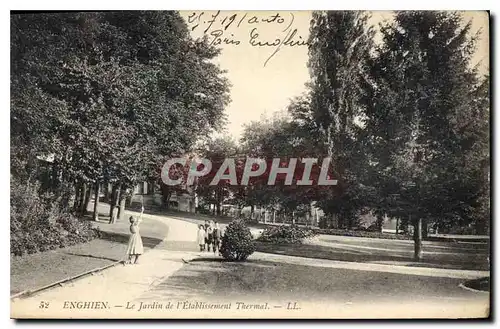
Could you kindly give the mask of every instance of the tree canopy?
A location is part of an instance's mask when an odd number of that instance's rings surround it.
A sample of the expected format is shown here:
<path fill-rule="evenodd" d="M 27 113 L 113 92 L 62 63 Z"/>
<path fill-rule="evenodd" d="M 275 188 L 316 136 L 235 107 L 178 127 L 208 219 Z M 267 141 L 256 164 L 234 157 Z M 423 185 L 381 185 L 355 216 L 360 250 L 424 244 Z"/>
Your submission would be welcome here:
<path fill-rule="evenodd" d="M 37 156 L 51 155 L 64 180 L 78 184 L 102 182 L 121 183 L 123 190 L 147 179 L 159 180 L 161 167 L 166 158 L 189 151 L 198 140 L 220 129 L 225 121 L 224 107 L 229 103 L 229 83 L 221 69 L 212 61 L 220 52 L 203 40 L 193 40 L 182 17 L 175 11 L 124 11 L 120 12 L 54 14 L 50 13 L 13 15 L 11 19 L 11 153 L 13 174 L 24 179 L 29 176 L 29 168 L 35 165 Z"/>

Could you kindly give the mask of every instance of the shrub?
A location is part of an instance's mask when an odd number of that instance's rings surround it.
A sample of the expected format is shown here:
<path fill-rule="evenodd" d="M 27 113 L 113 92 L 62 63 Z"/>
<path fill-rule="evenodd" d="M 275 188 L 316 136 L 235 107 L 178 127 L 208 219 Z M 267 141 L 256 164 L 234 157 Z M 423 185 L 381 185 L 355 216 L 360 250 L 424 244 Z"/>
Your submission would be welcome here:
<path fill-rule="evenodd" d="M 98 236 L 99 232 L 93 228 L 90 222 L 80 220 L 68 212 L 66 207 L 61 204 L 61 200 L 48 193 L 43 194 L 39 194 L 40 189 L 38 184 L 27 185 L 13 181 L 11 182 L 10 237 L 11 253 L 17 256 L 50 250 L 88 241 Z"/>
<path fill-rule="evenodd" d="M 312 230 L 298 227 L 297 225 L 282 225 L 280 226 L 275 226 L 266 228 L 258 239 L 258 241 L 275 243 L 278 244 L 293 244 L 302 243 L 304 239 L 312 237 L 316 235 Z"/>
<path fill-rule="evenodd" d="M 402 240 L 411 240 L 412 236 L 404 234 L 397 234 L 377 232 L 366 231 L 358 230 L 332 229 L 314 229 L 313 232 L 317 234 L 333 235 L 344 236 L 357 237 L 376 238 L 381 239 Z"/>
<path fill-rule="evenodd" d="M 243 261 L 247 259 L 255 250 L 255 244 L 252 238 L 250 230 L 245 224 L 243 220 L 234 220 L 227 226 L 224 235 L 222 239 L 222 243 L 220 251 L 221 255 L 226 259 L 230 261 Z"/>

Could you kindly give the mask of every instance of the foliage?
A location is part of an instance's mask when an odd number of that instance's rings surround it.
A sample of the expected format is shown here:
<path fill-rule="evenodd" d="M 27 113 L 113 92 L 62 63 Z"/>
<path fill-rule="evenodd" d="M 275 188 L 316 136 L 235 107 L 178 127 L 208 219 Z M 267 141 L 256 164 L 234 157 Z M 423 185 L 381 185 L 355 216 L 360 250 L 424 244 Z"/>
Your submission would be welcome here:
<path fill-rule="evenodd" d="M 25 186 L 16 181 L 11 181 L 11 209 L 10 213 L 11 217 L 10 231 L 11 243 L 11 253 L 18 256 L 54 249 L 88 241 L 98 236 L 98 231 L 92 228 L 91 223 L 77 219 L 72 215 L 60 207 L 60 200 L 49 194 L 40 194 L 38 183 Z"/>
<path fill-rule="evenodd" d="M 410 235 L 402 234 L 383 233 L 379 232 L 374 232 L 359 230 L 332 229 L 315 229 L 312 231 L 316 234 L 335 235 L 341 236 L 356 237 L 361 237 L 381 239 L 402 240 L 411 240 L 412 238 Z"/>
<path fill-rule="evenodd" d="M 386 24 L 382 27 L 383 42 L 378 49 L 371 68 L 371 83 L 367 84 L 364 110 L 366 141 L 371 166 L 368 170 L 377 192 L 376 197 L 379 211 L 414 214 L 418 217 L 437 221 L 442 228 L 453 224 L 466 225 L 473 221 L 487 223 L 487 205 L 489 164 L 488 143 L 488 91 L 489 82 L 487 78 L 481 79 L 470 63 L 475 47 L 477 36 L 470 36 L 470 22 L 463 25 L 463 18 L 459 13 L 445 12 L 397 12 L 394 22 Z M 399 196 L 391 201 L 390 195 Z M 480 212 L 483 218 L 477 218 Z"/>
<path fill-rule="evenodd" d="M 141 181 L 159 181 L 161 169 L 166 158 L 182 154 L 191 149 L 196 141 L 220 129 L 225 121 L 224 109 L 229 101 L 229 83 L 222 70 L 212 60 L 220 53 L 205 40 L 193 40 L 183 19 L 177 11 L 123 11 L 119 12 L 100 12 L 44 13 L 11 15 L 11 171 L 16 178 L 27 183 L 39 177 L 39 157 L 52 157 L 49 189 L 57 194 L 61 185 L 69 184 L 78 187 L 84 184 L 89 186 L 99 182 L 111 183 L 125 192 Z"/>
<path fill-rule="evenodd" d="M 257 239 L 258 241 L 275 243 L 276 244 L 299 244 L 303 242 L 303 240 L 314 236 L 316 233 L 309 229 L 305 229 L 300 227 L 296 225 L 282 225 L 278 226 L 267 227 L 264 231 L 261 236 Z"/>
<path fill-rule="evenodd" d="M 185 153 L 201 136 L 207 136 L 224 122 L 224 108 L 228 101 L 228 83 L 221 69 L 210 61 L 219 53 L 205 41 L 195 41 L 190 37 L 186 24 L 177 12 L 140 11 L 130 12 L 43 14 L 14 15 L 11 20 L 12 84 L 12 113 L 11 117 L 14 161 L 16 171 L 36 155 L 52 154 L 68 180 L 91 182 L 104 179 L 110 182 L 120 182 L 131 188 L 136 182 L 152 178 L 159 179 L 159 170 L 165 158 L 175 153 Z"/>
<path fill-rule="evenodd" d="M 280 185 L 268 186 L 264 183 L 251 185 L 242 195 L 247 205 L 257 204 L 284 210 L 290 214 L 303 208 L 310 208 L 314 202 L 327 213 L 336 213 L 349 226 L 353 226 L 357 213 L 367 205 L 367 192 L 361 181 L 367 163 L 363 146 L 361 128 L 356 120 L 360 113 L 369 55 L 373 45 L 373 31 L 365 25 L 369 17 L 359 12 L 332 12 L 314 12 L 311 24 L 309 43 L 309 67 L 311 74 L 311 81 L 305 94 L 292 100 L 285 115 L 281 114 L 269 119 L 265 118 L 246 126 L 241 142 L 244 150 L 253 156 L 290 158 L 331 157 L 334 167 L 331 175 L 341 183 L 337 186 L 326 188 L 315 186 Z"/>
<path fill-rule="evenodd" d="M 294 118 L 295 110 L 302 109 L 305 100 L 298 98 L 292 102 L 288 112 L 277 112 L 270 118 L 262 116 L 260 122 L 252 122 L 246 126 L 241 141 L 242 149 L 250 156 L 267 160 L 267 169 L 263 174 L 250 180 L 248 186 L 239 190 L 237 196 L 244 205 L 265 207 L 277 210 L 281 210 L 289 214 L 311 206 L 311 202 L 320 199 L 324 195 L 325 189 L 317 185 L 296 185 L 297 181 L 302 178 L 304 169 L 303 158 L 317 158 L 321 153 L 321 146 L 310 137 L 315 134 L 306 127 L 306 123 Z M 282 166 L 286 165 L 288 160 L 292 158 L 298 158 L 291 185 L 285 184 L 284 175 L 277 175 L 276 185 L 268 185 L 269 174 L 273 158 L 280 158 Z M 319 164 L 315 164 L 311 171 L 312 179 L 317 181 L 317 175 L 319 171 L 320 159 Z"/>
<path fill-rule="evenodd" d="M 364 12 L 313 12 L 309 42 L 309 64 L 311 79 L 305 94 L 292 100 L 287 115 L 278 115 L 248 124 L 241 140 L 242 150 L 255 157 L 286 157 L 327 156 L 333 159 L 334 174 L 341 184 L 325 190 L 293 186 L 269 186 L 257 181 L 233 195 L 243 205 L 259 205 L 292 213 L 315 203 L 328 215 L 335 214 L 341 227 L 354 228 L 361 213 L 370 208 L 379 220 L 386 214 L 400 219 L 402 223 L 408 221 L 408 215 L 437 223 L 440 230 L 474 223 L 477 232 L 487 232 L 490 218 L 489 192 L 489 77 L 480 77 L 471 60 L 478 35 L 470 35 L 471 22 L 463 22 L 462 14 L 451 12 L 397 12 L 392 20 L 381 25 L 382 43 L 373 44 L 374 33 Z"/>
<path fill-rule="evenodd" d="M 247 259 L 255 250 L 255 244 L 253 240 L 252 235 L 249 228 L 245 225 L 244 221 L 240 220 L 234 220 L 226 227 L 224 235 L 222 239 L 222 243 L 221 247 L 220 252 L 224 258 L 230 261 L 243 261 Z"/>
<path fill-rule="evenodd" d="M 363 95 L 370 53 L 373 48 L 373 29 L 367 25 L 368 16 L 364 12 L 344 11 L 313 12 L 310 30 L 308 67 L 310 68 L 311 80 L 307 97 L 300 104 L 291 107 L 292 115 L 309 134 L 316 139 L 316 144 L 322 145 L 324 154 L 331 158 L 335 167 L 334 175 L 339 181 L 339 185 L 326 191 L 322 196 L 317 198 L 321 202 L 317 204 L 328 214 L 337 214 L 342 224 L 351 227 L 355 226 L 355 220 L 362 209 L 367 206 L 367 193 L 362 181 L 366 173 L 367 161 L 364 148 L 361 115 Z"/>
<path fill-rule="evenodd" d="M 197 179 L 196 186 L 196 192 L 203 200 L 204 204 L 215 204 L 216 214 L 221 216 L 221 206 L 229 200 L 231 196 L 231 189 L 232 187 L 228 179 L 222 179 L 215 185 L 210 184 L 227 158 L 232 158 L 234 159 L 238 152 L 238 148 L 235 141 L 229 136 L 221 136 L 208 139 L 203 143 L 205 144 L 199 146 L 200 152 L 204 158 L 209 160 L 212 166 L 209 173 Z M 235 170 L 237 171 L 237 175 L 241 180 L 242 168 L 240 164 L 235 163 Z M 229 168 L 223 173 L 226 174 L 229 172 Z M 203 169 L 200 166 L 199 170 Z"/>

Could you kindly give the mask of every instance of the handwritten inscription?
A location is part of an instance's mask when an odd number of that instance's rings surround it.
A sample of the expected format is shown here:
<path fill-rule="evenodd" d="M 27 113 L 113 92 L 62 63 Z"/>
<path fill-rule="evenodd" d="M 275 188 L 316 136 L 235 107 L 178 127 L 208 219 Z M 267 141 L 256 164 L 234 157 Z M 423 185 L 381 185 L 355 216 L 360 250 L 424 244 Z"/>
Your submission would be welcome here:
<path fill-rule="evenodd" d="M 257 16 L 246 13 L 232 13 L 225 14 L 218 10 L 216 13 L 194 12 L 188 16 L 187 21 L 189 27 L 191 31 L 202 30 L 203 34 L 207 36 L 209 44 L 213 46 L 229 45 L 234 46 L 238 46 L 246 43 L 253 47 L 266 48 L 271 48 L 270 54 L 264 63 L 264 67 L 283 47 L 299 47 L 308 45 L 306 38 L 302 34 L 294 25 L 295 17 L 292 12 L 284 12 L 262 16 Z M 267 30 L 272 27 L 274 36 L 271 38 L 262 38 L 260 28 L 265 25 Z M 246 35 L 245 40 L 235 37 L 234 33 L 235 29 L 244 29 Z"/>

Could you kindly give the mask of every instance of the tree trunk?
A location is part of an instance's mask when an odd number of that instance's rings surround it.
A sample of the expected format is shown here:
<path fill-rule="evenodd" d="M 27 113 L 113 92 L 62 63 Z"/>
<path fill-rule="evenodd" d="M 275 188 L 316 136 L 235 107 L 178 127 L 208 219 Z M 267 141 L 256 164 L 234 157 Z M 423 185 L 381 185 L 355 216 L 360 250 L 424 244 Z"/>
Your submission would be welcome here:
<path fill-rule="evenodd" d="M 117 219 L 118 213 L 118 208 L 120 200 L 121 194 L 121 189 L 122 183 L 117 183 L 119 184 L 113 187 L 114 192 L 113 196 L 112 203 L 110 206 L 110 223 L 115 223 Z"/>
<path fill-rule="evenodd" d="M 80 193 L 79 210 L 78 212 L 82 217 L 85 213 L 85 209 L 86 203 L 85 205 L 85 200 L 87 193 L 87 185 L 86 183 L 82 183 L 82 188 Z"/>
<path fill-rule="evenodd" d="M 422 219 L 419 217 L 418 219 L 414 220 L 414 260 L 418 262 L 421 261 L 422 257 Z"/>
<path fill-rule="evenodd" d="M 396 235 L 400 234 L 399 233 L 399 218 L 400 217 L 396 218 Z"/>
<path fill-rule="evenodd" d="M 100 184 L 98 180 L 95 185 L 94 202 L 94 206 L 93 219 L 94 221 L 98 221 L 98 211 L 99 205 L 100 199 L 99 201 L 100 188 Z"/>
<path fill-rule="evenodd" d="M 408 234 L 409 230 L 409 218 L 405 216 L 401 218 L 400 221 L 399 227 L 400 233 L 407 234 Z"/>
<path fill-rule="evenodd" d="M 422 222 L 422 237 L 423 239 L 427 239 L 428 235 L 428 221 L 427 219 L 423 219 Z"/>
<path fill-rule="evenodd" d="M 376 223 L 378 232 L 382 233 L 383 227 L 384 217 L 380 215 L 377 215 Z"/>
<path fill-rule="evenodd" d="M 115 206 L 116 200 L 117 189 L 117 185 L 112 185 L 112 188 L 109 202 L 110 208 L 109 214 L 110 220 L 110 221 L 112 220 L 113 210 Z"/>
<path fill-rule="evenodd" d="M 170 208 L 170 200 L 172 192 L 171 194 L 171 192 L 166 195 L 164 196 L 163 197 L 162 199 L 164 203 L 164 208 L 167 210 L 171 209 Z"/>
<path fill-rule="evenodd" d="M 103 196 L 104 194 L 103 200 L 104 202 L 109 203 L 110 198 L 109 197 L 109 184 L 106 180 L 104 183 L 103 181 Z"/>
<path fill-rule="evenodd" d="M 352 216 L 349 216 L 348 220 L 347 218 L 347 226 L 348 230 L 352 230 L 354 223 L 354 218 Z"/>
<path fill-rule="evenodd" d="M 52 191 L 56 191 L 57 192 L 59 191 L 60 183 L 60 175 L 59 164 L 57 160 L 56 159 L 53 163 L 52 168 L 51 183 L 51 187 Z"/>
<path fill-rule="evenodd" d="M 159 183 L 161 184 L 160 186 L 162 197 L 162 207 L 167 210 L 171 209 L 170 208 L 170 201 L 172 193 L 172 190 L 169 185 L 163 183 L 163 182 Z"/>
<path fill-rule="evenodd" d="M 117 218 L 120 222 L 124 222 L 125 212 L 126 195 L 125 191 L 122 190 L 120 194 L 119 202 L 119 206 Z"/>
<path fill-rule="evenodd" d="M 309 207 L 307 213 L 306 212 L 307 225 L 312 227 L 313 225 L 314 227 L 314 212 L 312 207 Z"/>
<path fill-rule="evenodd" d="M 254 217 L 255 205 L 252 204 L 251 207 L 250 219 L 254 220 L 253 219 Z"/>
<path fill-rule="evenodd" d="M 337 228 L 341 229 L 345 228 L 345 223 L 343 222 L 345 222 L 344 218 L 342 214 L 338 214 L 336 215 L 337 223 Z"/>
<path fill-rule="evenodd" d="M 113 224 L 116 223 L 116 222 L 118 211 L 117 207 L 111 205 L 110 216 L 109 224 Z"/>
<path fill-rule="evenodd" d="M 119 206 L 120 199 L 123 191 L 122 190 L 122 185 L 121 183 L 117 186 L 116 193 L 116 197 L 115 195 L 114 203 L 115 207 Z"/>
<path fill-rule="evenodd" d="M 476 221 L 475 226 L 475 230 L 476 234 L 481 235 L 489 235 L 491 231 L 490 228 L 490 223 L 491 217 L 489 216 L 483 216 L 477 220 Z"/>
<path fill-rule="evenodd" d="M 216 212 L 217 216 L 220 216 L 221 214 L 221 204 L 222 203 L 218 202 L 216 204 Z"/>
<path fill-rule="evenodd" d="M 81 187 L 80 184 L 76 184 L 75 187 L 75 195 L 73 207 L 73 211 L 76 213 L 77 212 L 79 208 L 80 196 L 81 192 L 80 194 Z"/>
<path fill-rule="evenodd" d="M 88 211 L 88 207 L 90 202 L 91 197 L 92 187 L 90 184 L 86 184 L 86 192 L 84 200 L 84 204 L 82 207 L 82 215 L 86 215 Z"/>

